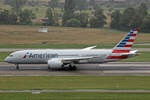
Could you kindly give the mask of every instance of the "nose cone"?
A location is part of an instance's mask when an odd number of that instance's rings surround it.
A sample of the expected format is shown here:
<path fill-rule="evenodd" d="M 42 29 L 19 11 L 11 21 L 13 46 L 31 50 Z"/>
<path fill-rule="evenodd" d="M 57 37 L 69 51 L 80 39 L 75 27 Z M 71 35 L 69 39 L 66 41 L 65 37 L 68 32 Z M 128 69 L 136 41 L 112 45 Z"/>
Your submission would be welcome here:
<path fill-rule="evenodd" d="M 4 62 L 9 62 L 8 58 L 7 56 L 4 60 Z"/>
<path fill-rule="evenodd" d="M 10 57 L 6 57 L 4 60 L 4 62 L 11 63 L 11 58 Z"/>

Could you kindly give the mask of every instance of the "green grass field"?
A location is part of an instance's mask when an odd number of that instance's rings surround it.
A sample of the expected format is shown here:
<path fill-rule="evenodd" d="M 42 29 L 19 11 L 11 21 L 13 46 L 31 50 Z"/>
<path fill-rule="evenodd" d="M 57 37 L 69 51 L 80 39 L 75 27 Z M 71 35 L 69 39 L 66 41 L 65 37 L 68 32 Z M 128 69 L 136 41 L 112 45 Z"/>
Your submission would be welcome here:
<path fill-rule="evenodd" d="M 4 60 L 11 52 L 0 52 L 0 62 L 3 62 Z"/>
<path fill-rule="evenodd" d="M 104 44 L 98 45 L 95 44 L 95 45 L 85 44 L 13 44 L 11 45 L 0 45 L 0 48 L 41 48 L 45 49 L 43 48 L 49 49 L 47 48 L 56 49 L 54 48 L 59 49 L 67 49 L 71 48 L 69 49 L 74 48 L 78 48 L 76 49 L 81 48 L 85 48 L 91 46 L 95 46 L 96 45 L 97 47 L 98 48 L 111 48 L 115 45 L 114 44 L 110 45 L 109 44 L 103 45 Z"/>
<path fill-rule="evenodd" d="M 148 100 L 150 99 L 150 95 L 147 93 L 43 93 L 36 95 L 38 94 L 24 93 L 13 93 L 11 94 L 4 93 L 0 94 L 0 99 L 3 100 Z"/>
<path fill-rule="evenodd" d="M 45 49 L 43 48 L 49 49 L 47 48 L 56 49 L 68 49 L 71 48 L 69 49 L 76 48 L 74 49 L 84 48 L 92 46 L 98 46 L 95 48 L 109 48 L 109 49 L 113 48 L 116 44 L 8 44 L 4 45 L 0 45 L 0 48 L 32 48 L 30 49 L 40 48 Z M 150 48 L 150 45 L 136 45 L 134 46 L 132 47 L 134 48 Z"/>
<path fill-rule="evenodd" d="M 125 60 L 121 60 L 121 62 L 149 62 L 150 60 L 150 52 L 140 52 L 139 55 L 136 56 Z M 4 60 L 11 52 L 0 52 L 0 62 L 3 62 Z"/>
<path fill-rule="evenodd" d="M 102 89 L 123 90 L 134 90 L 138 89 L 142 90 L 150 90 L 150 85 L 149 87 L 150 81 L 150 77 L 148 76 L 42 76 L 29 77 L 17 76 L 19 77 L 0 76 L 0 90 L 41 90 L 45 89 L 50 90 L 62 90 L 81 89 Z"/>
<path fill-rule="evenodd" d="M 123 62 L 150 62 L 150 52 L 140 52 L 137 56 L 127 59 L 120 61 Z"/>

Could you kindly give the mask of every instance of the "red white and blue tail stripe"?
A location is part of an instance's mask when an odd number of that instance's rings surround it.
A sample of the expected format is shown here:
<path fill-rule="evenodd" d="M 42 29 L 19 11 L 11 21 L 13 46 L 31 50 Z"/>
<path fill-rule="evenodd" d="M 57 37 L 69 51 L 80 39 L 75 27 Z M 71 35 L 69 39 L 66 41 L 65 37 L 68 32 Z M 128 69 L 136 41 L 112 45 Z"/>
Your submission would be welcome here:
<path fill-rule="evenodd" d="M 123 40 L 117 44 L 118 45 L 114 47 L 112 53 L 129 53 L 130 52 L 134 42 L 137 34 L 139 30 L 140 29 L 132 29 L 131 32 L 130 31 L 124 39 L 123 37 Z"/>
<path fill-rule="evenodd" d="M 133 44 L 135 40 L 137 34 L 139 30 L 140 29 L 132 29 L 131 32 L 130 31 L 124 39 L 123 37 L 123 40 L 116 45 L 113 49 L 111 55 L 108 56 L 107 59 L 116 60 L 121 59 L 125 59 L 129 57 L 129 55 L 135 55 L 136 51 L 133 53 L 131 52 Z"/>

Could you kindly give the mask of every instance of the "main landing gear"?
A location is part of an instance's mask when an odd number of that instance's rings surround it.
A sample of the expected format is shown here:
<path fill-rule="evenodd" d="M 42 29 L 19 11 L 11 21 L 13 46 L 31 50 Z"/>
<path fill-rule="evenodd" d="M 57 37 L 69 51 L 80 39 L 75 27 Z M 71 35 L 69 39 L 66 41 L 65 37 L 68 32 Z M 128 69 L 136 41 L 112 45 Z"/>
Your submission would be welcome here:
<path fill-rule="evenodd" d="M 52 68 L 48 66 L 48 70 L 58 70 L 66 71 L 70 70 L 68 71 L 73 71 L 77 70 L 77 67 L 74 65 L 69 64 L 67 65 L 62 65 L 62 67 L 58 68 Z"/>
<path fill-rule="evenodd" d="M 73 70 L 71 71 L 77 70 L 77 67 L 74 65 L 69 65 L 69 70 Z"/>

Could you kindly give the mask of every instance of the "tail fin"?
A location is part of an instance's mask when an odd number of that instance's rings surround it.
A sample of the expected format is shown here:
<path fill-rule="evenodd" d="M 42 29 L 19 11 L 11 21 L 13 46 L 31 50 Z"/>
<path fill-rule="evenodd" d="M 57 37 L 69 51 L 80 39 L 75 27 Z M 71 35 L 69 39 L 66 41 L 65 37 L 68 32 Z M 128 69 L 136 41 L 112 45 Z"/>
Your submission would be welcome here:
<path fill-rule="evenodd" d="M 123 40 L 116 45 L 113 49 L 112 53 L 129 53 L 130 52 L 134 42 L 137 34 L 139 30 L 140 29 L 132 29 L 131 32 L 130 31 L 124 39 L 123 37 Z"/>

